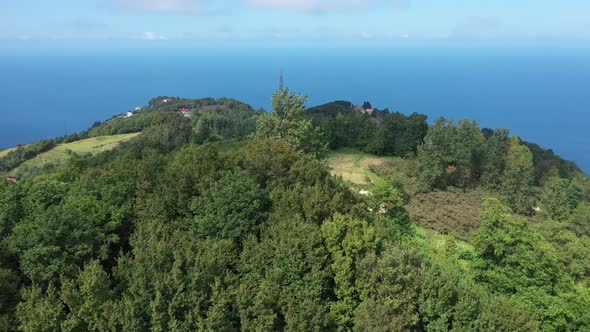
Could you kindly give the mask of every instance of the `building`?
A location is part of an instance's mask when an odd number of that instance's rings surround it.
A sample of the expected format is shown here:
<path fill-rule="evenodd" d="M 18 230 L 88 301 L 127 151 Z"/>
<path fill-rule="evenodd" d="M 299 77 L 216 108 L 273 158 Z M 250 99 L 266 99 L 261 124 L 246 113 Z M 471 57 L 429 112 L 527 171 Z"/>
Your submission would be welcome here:
<path fill-rule="evenodd" d="M 186 117 L 190 117 L 191 110 L 188 108 L 185 107 L 181 109 L 182 114 Z"/>
<path fill-rule="evenodd" d="M 128 111 L 126 117 L 127 118 L 131 117 L 135 114 L 131 111 Z"/>
<path fill-rule="evenodd" d="M 374 110 L 373 108 L 365 108 L 364 106 L 358 105 L 354 105 L 353 108 L 354 111 L 360 111 L 361 113 L 365 113 L 371 115 L 373 114 Z"/>

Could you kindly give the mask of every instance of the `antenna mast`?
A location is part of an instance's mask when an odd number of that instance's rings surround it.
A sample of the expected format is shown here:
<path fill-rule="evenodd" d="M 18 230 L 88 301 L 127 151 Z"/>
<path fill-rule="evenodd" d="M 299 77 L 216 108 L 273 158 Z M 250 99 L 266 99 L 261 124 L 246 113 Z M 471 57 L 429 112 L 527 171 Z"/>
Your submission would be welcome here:
<path fill-rule="evenodd" d="M 283 91 L 284 89 L 284 77 L 283 72 L 281 69 L 280 76 L 279 87 L 279 91 Z"/>

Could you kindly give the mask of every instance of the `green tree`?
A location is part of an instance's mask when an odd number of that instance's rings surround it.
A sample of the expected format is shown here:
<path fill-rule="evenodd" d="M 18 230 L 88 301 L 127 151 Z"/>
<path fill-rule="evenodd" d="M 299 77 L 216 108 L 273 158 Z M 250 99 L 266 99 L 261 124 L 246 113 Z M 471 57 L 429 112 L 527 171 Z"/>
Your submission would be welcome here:
<path fill-rule="evenodd" d="M 327 144 L 323 140 L 322 135 L 318 128 L 312 126 L 312 122 L 304 117 L 305 103 L 307 97 L 295 94 L 286 89 L 275 92 L 273 99 L 273 112 L 260 116 L 257 122 L 256 136 L 265 139 L 280 139 L 286 141 L 298 150 L 314 154 L 320 156 L 326 153 Z"/>
<path fill-rule="evenodd" d="M 540 203 L 543 215 L 548 218 L 561 221 L 566 220 L 570 212 L 570 208 L 568 196 L 569 180 L 553 177 L 544 181 L 543 192 L 540 198 Z"/>
<path fill-rule="evenodd" d="M 16 306 L 20 299 L 19 294 L 20 282 L 17 274 L 12 270 L 0 267 L 0 330 L 5 331 L 16 331 L 16 325 L 15 312 Z"/>
<path fill-rule="evenodd" d="M 111 283 L 108 276 L 97 261 L 93 261 L 88 263 L 78 276 L 76 280 L 64 280 L 61 292 L 61 297 L 63 302 L 68 309 L 67 317 L 61 325 L 63 331 L 102 331 L 107 330 L 108 326 L 109 306 L 110 302 L 114 297 L 114 293 L 111 287 Z"/>
<path fill-rule="evenodd" d="M 412 331 L 417 329 L 420 319 L 418 301 L 422 279 L 422 272 L 421 268 L 422 258 L 416 249 L 394 246 L 387 249 L 377 263 L 377 267 L 371 272 L 369 281 L 371 290 L 358 307 L 355 314 L 354 331 Z"/>
<path fill-rule="evenodd" d="M 253 236 L 248 237 L 241 256 L 240 269 L 241 278 L 238 298 L 241 328 L 250 331 L 324 331 L 331 326 L 328 303 L 330 292 L 330 276 L 328 254 L 324 247 L 318 226 L 306 223 L 296 217 L 280 221 L 272 220 L 261 236 L 260 241 Z"/>
<path fill-rule="evenodd" d="M 426 190 L 433 188 L 439 188 L 444 189 L 448 186 L 456 186 L 462 188 L 466 188 L 473 185 L 478 181 L 482 171 L 484 138 L 479 127 L 476 122 L 471 122 L 465 119 L 456 124 L 452 121 L 441 118 L 430 127 L 422 145 L 418 149 L 418 163 L 420 170 L 420 181 Z"/>
<path fill-rule="evenodd" d="M 41 288 L 34 285 L 24 289 L 22 293 L 23 301 L 18 305 L 17 312 L 17 316 L 20 323 L 19 330 L 26 332 L 51 332 L 60 330 L 60 325 L 63 320 L 65 315 L 64 310 L 64 306 L 59 296 L 57 289 L 51 284 L 45 293 Z"/>
<path fill-rule="evenodd" d="M 574 209 L 568 220 L 568 227 L 578 236 L 586 236 L 590 237 L 590 204 L 584 202 L 579 204 L 576 209 Z"/>
<path fill-rule="evenodd" d="M 495 199 L 489 198 L 484 200 L 482 210 L 481 225 L 476 235 L 475 242 L 475 247 L 480 259 L 477 264 L 478 279 L 489 285 L 490 289 L 507 294 L 512 294 L 522 291 L 528 287 L 535 287 L 543 290 L 548 293 L 552 293 L 566 281 L 563 266 L 558 260 L 556 250 L 544 238 L 539 232 L 529 226 L 527 219 L 512 215 L 512 210 Z"/>
<path fill-rule="evenodd" d="M 366 221 L 354 219 L 349 216 L 336 214 L 333 218 L 322 225 L 322 233 L 326 247 L 331 256 L 331 265 L 334 275 L 336 301 L 331 304 L 330 313 L 338 325 L 338 329 L 342 331 L 352 330 L 354 324 L 354 314 L 368 288 L 367 281 L 359 277 L 359 265 L 365 256 L 376 252 L 380 244 L 380 240 L 374 227 Z"/>
<path fill-rule="evenodd" d="M 492 136 L 487 139 L 485 143 L 485 153 L 483 169 L 481 180 L 483 184 L 493 189 L 499 189 L 501 185 L 506 163 L 506 158 L 508 150 L 509 136 L 508 130 L 503 129 L 493 131 Z"/>
<path fill-rule="evenodd" d="M 526 214 L 530 214 L 535 200 L 533 182 L 534 184 L 534 170 L 532 154 L 528 148 L 524 145 L 520 144 L 518 137 L 513 136 L 510 141 L 507 157 L 506 167 L 503 176 L 501 192 L 506 203 L 517 213 Z"/>
<path fill-rule="evenodd" d="M 268 210 L 268 201 L 259 185 L 245 172 L 232 172 L 224 175 L 219 179 L 212 182 L 202 195 L 196 198 L 192 206 L 192 210 L 195 215 L 196 232 L 204 238 L 210 238 L 229 239 L 238 241 L 250 234 L 257 234 L 259 225 L 265 220 L 265 210 Z"/>

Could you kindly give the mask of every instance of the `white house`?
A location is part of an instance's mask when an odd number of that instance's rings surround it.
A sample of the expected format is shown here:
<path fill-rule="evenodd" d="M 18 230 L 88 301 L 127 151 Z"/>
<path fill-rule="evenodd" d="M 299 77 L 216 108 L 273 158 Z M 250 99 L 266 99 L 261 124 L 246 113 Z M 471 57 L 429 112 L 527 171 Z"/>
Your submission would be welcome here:
<path fill-rule="evenodd" d="M 127 118 L 132 117 L 134 115 L 132 111 L 128 111 L 126 117 Z"/>

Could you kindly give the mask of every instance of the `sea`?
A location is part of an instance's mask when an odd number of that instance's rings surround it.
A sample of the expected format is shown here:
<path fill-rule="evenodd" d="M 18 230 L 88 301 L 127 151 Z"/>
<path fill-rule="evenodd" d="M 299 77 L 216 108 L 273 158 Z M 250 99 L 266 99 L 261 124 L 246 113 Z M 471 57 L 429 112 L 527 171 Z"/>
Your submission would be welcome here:
<path fill-rule="evenodd" d="M 416 46 L 410 47 L 325 48 L 243 48 L 89 49 L 0 49 L 0 149 L 47 138 L 61 136 L 88 128 L 92 123 L 146 104 L 150 98 L 164 95 L 190 98 L 213 97 L 231 97 L 249 103 L 252 107 L 270 110 L 272 93 L 278 89 L 280 72 L 284 72 L 285 84 L 291 90 L 308 95 L 308 107 L 336 100 L 346 100 L 359 104 L 369 100 L 374 107 L 409 114 L 415 112 L 427 114 L 431 122 L 442 116 L 458 120 L 465 118 L 476 120 L 482 128 L 507 128 L 514 134 L 553 150 L 566 159 L 575 161 L 585 172 L 590 173 L 590 48 L 526 46 L 502 47 L 436 47 Z"/>

